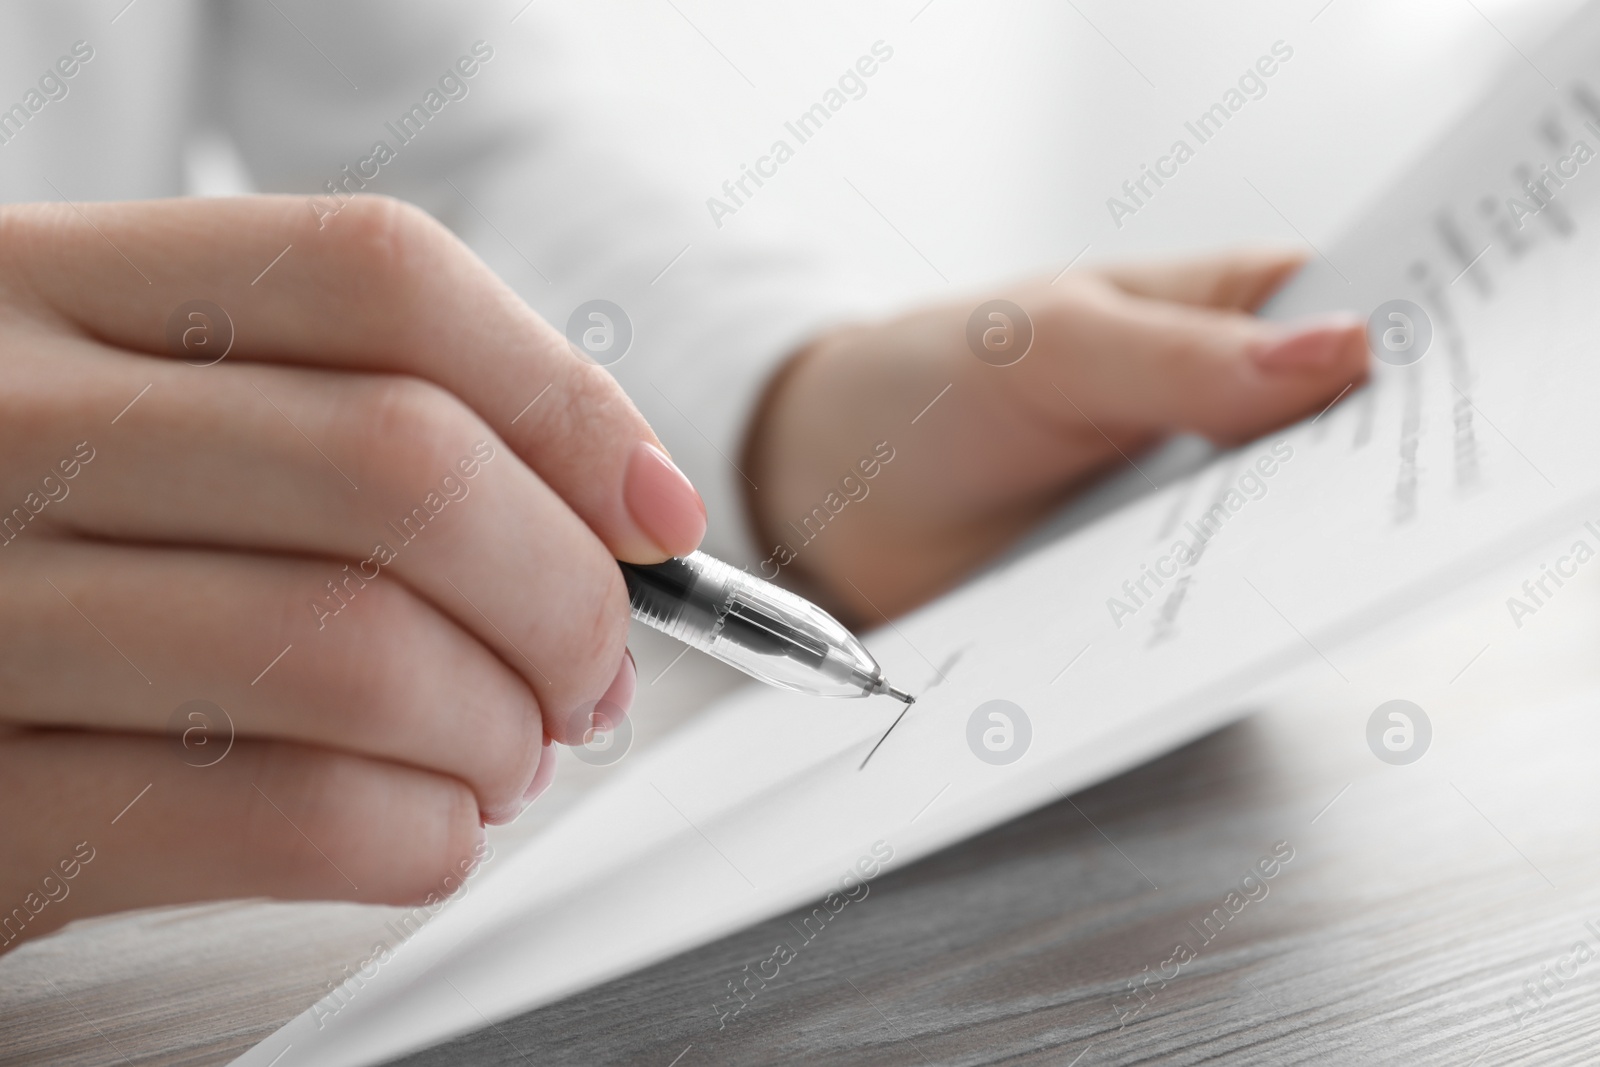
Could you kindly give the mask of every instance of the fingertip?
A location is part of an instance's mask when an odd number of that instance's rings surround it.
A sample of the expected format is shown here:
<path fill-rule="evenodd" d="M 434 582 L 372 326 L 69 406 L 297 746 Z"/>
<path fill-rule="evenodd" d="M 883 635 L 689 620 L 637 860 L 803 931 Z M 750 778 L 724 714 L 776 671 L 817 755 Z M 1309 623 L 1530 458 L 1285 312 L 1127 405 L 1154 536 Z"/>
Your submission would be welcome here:
<path fill-rule="evenodd" d="M 556 758 L 554 739 L 545 734 L 541 744 L 538 758 L 527 785 L 516 797 L 491 809 L 484 810 L 480 821 L 485 825 L 504 825 L 515 821 L 549 786 L 554 779 Z"/>
<path fill-rule="evenodd" d="M 606 717 L 609 721 L 608 728 L 616 728 L 631 708 L 637 689 L 637 668 L 631 649 L 625 648 L 623 660 L 614 678 L 600 702 Z"/>
<path fill-rule="evenodd" d="M 547 737 L 542 748 L 540 760 L 533 779 L 523 796 L 522 810 L 525 810 L 547 790 L 552 783 L 556 772 L 557 754 L 553 740 Z"/>
<path fill-rule="evenodd" d="M 452 896 L 481 857 L 487 831 L 473 791 L 460 781 L 430 775 L 408 782 L 407 796 L 388 813 L 392 821 L 382 828 L 389 841 L 381 856 L 369 856 L 348 872 L 361 884 L 352 898 L 366 902 L 405 906 L 434 905 Z M 397 812 L 410 807 L 409 818 Z"/>
<path fill-rule="evenodd" d="M 703 500 L 690 481 L 663 451 L 649 441 L 638 441 L 630 457 L 623 480 L 624 503 L 635 523 L 659 554 L 656 560 L 635 559 L 631 562 L 657 562 L 663 558 L 687 555 L 697 548 L 704 536 L 708 520 Z"/>
<path fill-rule="evenodd" d="M 619 728 L 626 718 L 637 691 L 637 669 L 631 650 L 625 648 L 618 667 L 606 689 L 598 698 L 586 701 L 576 706 L 560 721 L 549 727 L 551 739 L 568 746 L 581 746 L 591 741 L 594 733 L 604 733 Z"/>
<path fill-rule="evenodd" d="M 1358 358 L 1365 363 L 1364 324 L 1360 318 L 1350 313 L 1340 312 L 1327 315 L 1321 315 L 1273 326 L 1248 348 L 1248 356 L 1258 369 L 1269 375 L 1320 373 Z"/>

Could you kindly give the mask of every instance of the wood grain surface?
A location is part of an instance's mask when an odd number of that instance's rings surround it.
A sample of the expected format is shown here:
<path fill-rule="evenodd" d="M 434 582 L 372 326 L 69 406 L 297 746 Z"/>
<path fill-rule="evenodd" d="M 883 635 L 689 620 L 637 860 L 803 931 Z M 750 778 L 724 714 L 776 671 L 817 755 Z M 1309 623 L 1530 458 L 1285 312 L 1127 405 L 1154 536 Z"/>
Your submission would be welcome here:
<path fill-rule="evenodd" d="M 1146 767 L 884 878 L 809 943 L 796 934 L 802 911 L 403 1062 L 409 1065 L 500 1064 L 1021 1064 L 1251 1063 L 1574 1064 L 1600 1062 L 1600 933 L 1600 865 L 1592 853 L 1600 816 L 1593 776 L 1598 701 L 1519 715 L 1518 728 L 1565 738 L 1574 748 L 1544 760 L 1520 750 L 1516 772 L 1502 777 L 1458 758 L 1460 769 L 1386 766 L 1364 751 L 1336 760 L 1286 760 L 1281 745 L 1307 724 L 1260 718 L 1243 722 Z M 724 1024 L 714 1006 L 749 963 L 768 958 L 779 941 L 799 947 L 796 958 Z M 1288 841 L 1295 857 L 1224 925 L 1208 917 L 1277 841 Z M 1538 1005 L 1522 996 L 1522 982 L 1537 981 L 1580 940 L 1596 955 Z M 1196 957 L 1134 994 L 1128 982 L 1161 969 L 1181 941 Z M 1515 995 L 1527 1003 L 1520 1021 L 1506 1001 Z"/>
<path fill-rule="evenodd" d="M 1244 720 L 1146 766 L 878 879 L 810 942 L 796 935 L 801 913 L 772 920 L 622 979 L 402 1061 L 410 1065 L 1055 1064 L 1575 1064 L 1600 1062 L 1600 669 L 1600 588 L 1575 589 L 1533 636 L 1455 632 L 1447 619 L 1339 664 L 1347 683 L 1319 664 L 1262 695 Z M 0 959 L 0 1063 L 183 1065 L 223 1063 L 309 1005 L 343 967 L 362 958 L 390 912 L 353 906 L 248 903 L 155 912 L 78 924 Z M 1399 695 L 1418 701 L 1434 723 L 1432 748 L 1411 766 L 1380 763 L 1365 742 L 1366 720 L 1378 702 Z M 718 1024 L 728 985 L 783 940 L 800 949 L 739 1013 Z M 1232 915 L 1227 896 L 1278 841 L 1294 851 L 1288 862 Z M 650 680 L 676 652 L 644 642 L 641 675 Z M 1195 955 L 1173 970 L 1174 947 L 1182 941 Z M 692 669 L 679 680 L 688 693 L 705 691 Z M 1574 959 L 1580 941 L 1594 958 Z"/>

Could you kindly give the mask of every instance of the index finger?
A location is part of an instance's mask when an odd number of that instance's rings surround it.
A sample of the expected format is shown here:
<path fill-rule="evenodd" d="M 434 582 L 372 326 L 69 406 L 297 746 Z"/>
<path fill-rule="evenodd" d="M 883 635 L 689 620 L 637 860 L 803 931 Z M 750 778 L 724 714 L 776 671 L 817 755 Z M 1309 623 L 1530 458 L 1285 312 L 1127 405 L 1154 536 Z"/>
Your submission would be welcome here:
<path fill-rule="evenodd" d="M 697 492 L 670 461 L 650 427 L 607 371 L 577 357 L 565 341 L 450 232 L 419 209 L 388 198 L 358 196 L 333 217 L 320 217 L 296 197 L 152 201 L 105 205 L 24 205 L 0 209 L 0 287 L 22 287 L 70 324 L 104 342 L 150 353 L 168 353 L 167 320 L 185 302 L 204 298 L 222 307 L 231 323 L 231 359 L 302 364 L 413 375 L 439 384 L 467 403 L 564 499 L 618 559 L 649 563 L 694 550 L 703 535 L 707 518 Z"/>

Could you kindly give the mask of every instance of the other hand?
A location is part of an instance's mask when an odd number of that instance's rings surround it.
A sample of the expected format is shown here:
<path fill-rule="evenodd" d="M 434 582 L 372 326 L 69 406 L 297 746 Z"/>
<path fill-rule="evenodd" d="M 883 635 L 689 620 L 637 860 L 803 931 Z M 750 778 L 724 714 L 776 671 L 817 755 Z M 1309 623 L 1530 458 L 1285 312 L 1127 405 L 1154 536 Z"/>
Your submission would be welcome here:
<path fill-rule="evenodd" d="M 1197 433 L 1223 445 L 1243 442 L 1313 412 L 1365 377 L 1368 359 L 1362 322 L 1349 314 L 1280 325 L 1251 314 L 1303 262 L 1295 252 L 1245 251 L 1202 260 L 1084 270 L 994 293 L 1023 309 L 1034 333 L 1031 347 L 1019 361 L 1004 367 L 980 360 L 968 344 L 968 321 L 981 299 L 946 304 L 882 323 L 840 329 L 808 346 L 777 376 L 747 441 L 744 466 L 760 489 L 749 494 L 769 577 L 785 570 L 847 617 L 869 623 L 904 612 L 954 584 L 1054 510 L 1088 479 L 1177 432 Z M 830 495 L 847 499 L 841 481 L 879 465 L 862 501 L 839 508 L 836 520 L 805 522 Z"/>

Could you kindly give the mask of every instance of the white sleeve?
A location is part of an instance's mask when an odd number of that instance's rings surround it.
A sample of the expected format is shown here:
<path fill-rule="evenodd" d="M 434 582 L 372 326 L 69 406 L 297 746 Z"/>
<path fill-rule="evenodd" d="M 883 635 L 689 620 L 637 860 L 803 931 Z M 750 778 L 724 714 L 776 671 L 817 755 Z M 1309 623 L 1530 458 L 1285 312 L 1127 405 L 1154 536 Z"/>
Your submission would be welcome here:
<path fill-rule="evenodd" d="M 602 99 L 574 75 L 587 42 L 568 36 L 560 20 L 530 9 L 510 24 L 519 4 L 321 4 L 305 0 L 263 5 L 239 1 L 228 7 L 218 26 L 214 77 L 225 122 L 262 190 L 322 193 L 323 211 L 338 202 L 325 190 L 329 181 L 416 201 L 449 225 L 559 331 L 582 303 L 603 298 L 622 308 L 632 328 L 632 342 L 621 358 L 607 364 L 705 498 L 710 524 L 704 548 L 740 566 L 760 560 L 746 516 L 746 493 L 760 491 L 738 467 L 746 424 L 767 379 L 786 356 L 825 327 L 863 312 L 859 289 L 825 258 L 788 233 L 763 233 L 746 217 L 718 226 L 706 203 L 718 189 L 704 187 L 653 118 L 662 101 Z M 525 395 L 506 396 L 507 418 L 532 399 L 543 383 L 529 382 Z M 451 77 L 452 66 L 465 56 L 474 75 Z M 378 141 L 388 145 L 393 158 L 376 161 Z"/>

